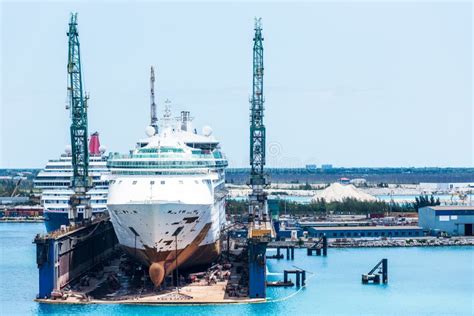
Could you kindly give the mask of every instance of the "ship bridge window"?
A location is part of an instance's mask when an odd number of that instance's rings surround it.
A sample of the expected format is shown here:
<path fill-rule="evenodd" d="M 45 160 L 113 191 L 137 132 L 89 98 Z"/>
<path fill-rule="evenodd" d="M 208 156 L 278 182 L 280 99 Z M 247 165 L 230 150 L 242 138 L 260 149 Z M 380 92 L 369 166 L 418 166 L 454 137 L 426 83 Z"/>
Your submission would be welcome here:
<path fill-rule="evenodd" d="M 136 185 L 137 183 L 137 181 L 133 181 L 132 184 L 132 185 Z"/>
<path fill-rule="evenodd" d="M 183 184 L 183 181 L 181 180 L 179 180 L 179 184 Z"/>
<path fill-rule="evenodd" d="M 155 181 L 150 181 L 150 184 L 153 185 L 155 184 Z"/>
<path fill-rule="evenodd" d="M 196 183 L 194 184 L 199 184 L 198 180 L 193 181 Z"/>
<path fill-rule="evenodd" d="M 164 185 L 165 183 L 165 181 L 161 181 L 161 184 Z"/>

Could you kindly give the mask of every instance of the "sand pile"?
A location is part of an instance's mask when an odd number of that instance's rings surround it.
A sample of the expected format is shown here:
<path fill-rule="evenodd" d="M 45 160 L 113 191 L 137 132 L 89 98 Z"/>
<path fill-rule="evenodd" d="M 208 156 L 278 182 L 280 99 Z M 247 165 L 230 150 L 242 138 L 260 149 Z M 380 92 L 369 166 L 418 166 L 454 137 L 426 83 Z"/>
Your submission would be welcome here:
<path fill-rule="evenodd" d="M 327 202 L 338 201 L 342 201 L 346 199 L 354 199 L 362 201 L 375 201 L 376 199 L 375 197 L 360 190 L 353 186 L 352 184 L 348 185 L 343 185 L 339 183 L 334 183 L 330 185 L 330 186 L 323 190 L 319 191 L 314 195 L 313 200 L 323 199 Z"/>

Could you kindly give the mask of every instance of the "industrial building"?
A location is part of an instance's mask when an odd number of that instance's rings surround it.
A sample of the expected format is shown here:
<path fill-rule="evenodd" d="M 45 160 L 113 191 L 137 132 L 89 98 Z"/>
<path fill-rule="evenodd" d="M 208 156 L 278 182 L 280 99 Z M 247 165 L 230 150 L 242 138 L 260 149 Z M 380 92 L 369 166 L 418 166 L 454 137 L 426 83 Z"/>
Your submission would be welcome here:
<path fill-rule="evenodd" d="M 435 235 L 443 232 L 455 236 L 474 236 L 473 232 L 474 218 L 474 206 L 427 206 L 419 209 L 419 224 L 424 230 L 429 230 L 432 235 Z"/>
<path fill-rule="evenodd" d="M 371 238 L 382 237 L 420 237 L 424 235 L 422 227 L 414 226 L 362 226 L 358 227 L 312 227 L 308 228 L 308 235 L 311 237 L 321 237 L 324 235 L 330 238 L 361 238 L 367 237 Z"/>
<path fill-rule="evenodd" d="M 310 237 L 320 237 L 325 236 L 328 238 L 376 238 L 380 237 L 395 238 L 420 237 L 424 236 L 423 229 L 422 227 L 414 226 L 334 226 L 330 227 L 305 227 L 305 229 L 298 227 L 294 229 L 289 228 L 278 232 L 278 237 L 281 239 L 291 238 L 293 239 L 305 236 Z"/>

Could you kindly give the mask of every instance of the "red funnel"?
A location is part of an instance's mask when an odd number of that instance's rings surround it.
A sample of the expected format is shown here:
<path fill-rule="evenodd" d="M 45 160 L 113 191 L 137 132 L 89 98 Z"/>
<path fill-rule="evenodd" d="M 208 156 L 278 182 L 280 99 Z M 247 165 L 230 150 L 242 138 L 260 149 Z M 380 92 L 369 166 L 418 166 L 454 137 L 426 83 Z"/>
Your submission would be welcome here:
<path fill-rule="evenodd" d="M 89 143 L 89 153 L 92 155 L 99 155 L 100 153 L 100 147 L 99 134 L 100 133 L 96 132 L 91 135 Z"/>

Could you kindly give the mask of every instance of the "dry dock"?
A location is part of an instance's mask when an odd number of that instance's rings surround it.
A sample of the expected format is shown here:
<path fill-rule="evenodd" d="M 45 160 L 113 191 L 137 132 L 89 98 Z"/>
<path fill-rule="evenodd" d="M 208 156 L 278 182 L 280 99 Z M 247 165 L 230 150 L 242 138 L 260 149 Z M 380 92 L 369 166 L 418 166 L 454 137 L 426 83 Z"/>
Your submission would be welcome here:
<path fill-rule="evenodd" d="M 207 266 L 170 275 L 165 280 L 164 284 L 160 288 L 156 288 L 149 278 L 146 267 L 138 263 L 125 253 L 112 242 L 109 249 L 101 248 L 101 260 L 95 260 L 93 264 L 82 265 L 91 257 L 83 253 L 84 247 L 89 248 L 92 242 L 99 243 L 104 240 L 104 233 L 108 233 L 108 221 L 70 231 L 37 238 L 40 274 L 40 294 L 37 298 L 36 302 L 56 304 L 141 304 L 145 305 L 168 304 L 228 304 L 265 302 L 266 298 L 248 298 L 248 255 L 245 249 L 236 249 L 225 252 L 213 266 Z M 64 265 L 63 261 L 71 262 L 71 258 L 80 265 Z M 54 275 L 60 276 L 55 279 Z"/>

